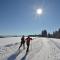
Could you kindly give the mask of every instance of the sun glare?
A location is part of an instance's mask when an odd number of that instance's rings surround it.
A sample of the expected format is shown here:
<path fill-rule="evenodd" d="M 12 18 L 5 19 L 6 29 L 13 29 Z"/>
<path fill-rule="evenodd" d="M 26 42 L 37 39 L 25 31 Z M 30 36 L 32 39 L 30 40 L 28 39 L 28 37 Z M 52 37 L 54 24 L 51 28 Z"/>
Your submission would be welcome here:
<path fill-rule="evenodd" d="M 38 8 L 40 9 L 36 9 L 36 13 L 39 15 L 41 15 L 43 11 L 41 10 L 43 9 Z"/>

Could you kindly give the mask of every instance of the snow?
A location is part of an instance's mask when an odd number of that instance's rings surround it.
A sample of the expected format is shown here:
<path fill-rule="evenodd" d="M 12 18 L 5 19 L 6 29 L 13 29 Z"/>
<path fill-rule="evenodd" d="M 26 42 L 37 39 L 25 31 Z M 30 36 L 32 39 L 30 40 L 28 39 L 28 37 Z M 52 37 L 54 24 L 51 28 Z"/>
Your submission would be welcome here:
<path fill-rule="evenodd" d="M 0 38 L 0 46 L 11 44 L 13 44 L 19 42 L 20 42 L 21 37 L 11 37 L 7 38 Z"/>
<path fill-rule="evenodd" d="M 9 38 L 0 38 L 0 60 L 60 60 L 60 39 L 49 38 L 45 38 L 39 37 L 41 38 L 37 37 L 35 37 L 33 38 L 32 36 L 33 40 L 31 42 L 29 50 L 29 52 L 30 53 L 26 54 L 26 45 L 25 43 L 25 47 L 24 51 L 22 46 L 21 48 L 20 52 L 21 51 L 18 55 L 17 57 L 17 53 L 19 52 L 18 48 L 20 44 L 20 41 L 21 37 L 11 37 Z"/>

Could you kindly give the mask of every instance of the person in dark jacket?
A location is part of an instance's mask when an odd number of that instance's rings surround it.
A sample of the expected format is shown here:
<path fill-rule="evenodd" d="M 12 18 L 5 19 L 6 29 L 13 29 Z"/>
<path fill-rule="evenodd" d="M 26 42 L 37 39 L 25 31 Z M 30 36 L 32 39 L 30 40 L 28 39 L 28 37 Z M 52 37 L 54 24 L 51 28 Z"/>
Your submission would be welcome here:
<path fill-rule="evenodd" d="M 26 52 L 28 52 L 29 51 L 30 41 L 31 40 L 33 39 L 29 37 L 31 36 L 29 36 L 24 40 L 26 40 L 27 48 Z"/>
<path fill-rule="evenodd" d="M 23 49 L 25 49 L 25 41 L 24 34 L 21 39 L 21 43 L 19 47 L 19 50 L 23 44 Z"/>

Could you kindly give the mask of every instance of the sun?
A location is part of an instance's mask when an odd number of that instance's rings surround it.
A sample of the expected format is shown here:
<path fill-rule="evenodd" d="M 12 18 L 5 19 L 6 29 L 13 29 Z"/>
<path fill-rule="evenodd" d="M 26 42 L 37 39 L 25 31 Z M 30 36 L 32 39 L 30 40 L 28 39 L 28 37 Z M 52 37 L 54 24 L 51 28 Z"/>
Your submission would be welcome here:
<path fill-rule="evenodd" d="M 41 15 L 43 12 L 41 8 L 37 9 L 36 8 L 36 13 L 39 15 Z"/>

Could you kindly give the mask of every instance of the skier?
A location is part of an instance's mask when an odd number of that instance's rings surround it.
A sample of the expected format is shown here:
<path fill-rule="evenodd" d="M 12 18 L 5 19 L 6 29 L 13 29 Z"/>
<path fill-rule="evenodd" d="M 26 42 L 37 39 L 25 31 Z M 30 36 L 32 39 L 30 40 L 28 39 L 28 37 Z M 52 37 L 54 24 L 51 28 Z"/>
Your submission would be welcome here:
<path fill-rule="evenodd" d="M 26 40 L 27 48 L 26 53 L 29 51 L 30 41 L 31 40 L 33 39 L 29 37 L 31 36 L 29 36 L 24 40 Z"/>
<path fill-rule="evenodd" d="M 24 34 L 21 39 L 21 45 L 20 43 L 19 50 L 22 45 L 23 45 L 23 49 L 25 49 L 25 41 Z"/>

